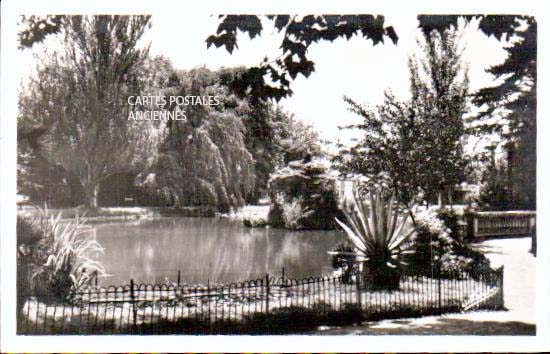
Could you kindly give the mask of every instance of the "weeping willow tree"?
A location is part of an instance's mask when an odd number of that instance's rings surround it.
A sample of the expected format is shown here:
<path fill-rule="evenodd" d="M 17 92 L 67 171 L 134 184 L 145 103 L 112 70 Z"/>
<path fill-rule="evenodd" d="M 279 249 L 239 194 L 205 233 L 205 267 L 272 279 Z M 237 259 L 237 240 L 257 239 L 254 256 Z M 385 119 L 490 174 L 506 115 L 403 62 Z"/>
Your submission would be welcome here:
<path fill-rule="evenodd" d="M 189 71 L 178 72 L 171 81 L 172 87 L 165 93 L 175 96 L 215 96 L 220 100 L 219 105 L 187 105 L 179 108 L 185 110 L 187 119 L 183 121 L 167 121 L 165 139 L 161 144 L 158 155 L 143 182 L 147 186 L 152 187 L 166 196 L 174 206 L 211 206 L 222 212 L 244 205 L 246 196 L 253 191 L 255 180 L 253 157 L 245 147 L 243 118 L 248 110 L 247 102 L 230 93 L 227 87 L 219 84 L 219 77 L 216 73 L 204 68 Z M 176 109 L 176 107 L 166 107 L 166 109 Z"/>

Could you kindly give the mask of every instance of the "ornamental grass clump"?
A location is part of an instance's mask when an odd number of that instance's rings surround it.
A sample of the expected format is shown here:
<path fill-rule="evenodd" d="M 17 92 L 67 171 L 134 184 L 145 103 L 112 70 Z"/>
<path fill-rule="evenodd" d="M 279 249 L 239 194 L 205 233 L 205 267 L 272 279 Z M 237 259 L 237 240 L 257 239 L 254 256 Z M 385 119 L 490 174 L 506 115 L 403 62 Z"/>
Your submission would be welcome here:
<path fill-rule="evenodd" d="M 33 244 L 40 244 L 40 249 L 36 251 L 35 264 L 28 264 L 29 272 L 30 294 L 46 301 L 61 301 L 70 300 L 70 295 L 75 292 L 81 291 L 90 286 L 95 277 L 106 274 L 102 264 L 91 257 L 104 252 L 102 246 L 88 235 L 90 229 L 86 227 L 85 220 L 79 217 L 67 222 L 61 221 L 61 212 L 56 218 L 52 215 L 47 215 L 47 211 L 43 211 L 35 220 L 31 220 L 29 224 L 35 234 L 40 234 L 40 241 Z M 23 237 L 18 229 L 18 237 Z M 19 249 L 25 249 L 24 244 Z"/>
<path fill-rule="evenodd" d="M 353 247 L 354 252 L 328 252 L 338 256 L 353 255 L 359 264 L 360 280 L 365 288 L 376 290 L 394 290 L 398 289 L 404 263 L 402 259 L 404 254 L 408 252 L 409 241 L 416 231 L 408 221 L 408 215 L 405 211 L 400 209 L 393 193 L 389 192 L 386 186 L 379 184 L 373 184 L 364 191 L 355 190 L 350 203 L 345 203 L 342 207 L 347 223 L 335 219 L 345 232 Z"/>
<path fill-rule="evenodd" d="M 302 228 L 302 220 L 310 216 L 313 212 L 313 211 L 304 206 L 304 202 L 302 197 L 297 197 L 299 198 L 294 198 L 291 202 L 287 203 L 283 203 L 283 217 L 286 227 L 290 230 L 298 230 Z"/>

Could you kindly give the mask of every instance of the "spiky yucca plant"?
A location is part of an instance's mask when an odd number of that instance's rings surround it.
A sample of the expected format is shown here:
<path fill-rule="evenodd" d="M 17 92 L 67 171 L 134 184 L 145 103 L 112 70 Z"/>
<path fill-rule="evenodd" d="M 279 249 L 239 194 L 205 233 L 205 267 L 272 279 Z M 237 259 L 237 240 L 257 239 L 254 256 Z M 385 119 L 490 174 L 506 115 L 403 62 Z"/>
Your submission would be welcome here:
<path fill-rule="evenodd" d="M 389 290 L 398 289 L 403 263 L 402 256 L 409 251 L 408 242 L 415 233 L 415 229 L 408 222 L 408 214 L 399 210 L 394 194 L 389 192 L 383 186 L 373 185 L 365 193 L 355 189 L 351 203 L 347 202 L 343 204 L 342 208 L 347 220 L 347 224 L 337 219 L 337 223 L 342 227 L 354 248 L 353 253 L 331 252 L 336 255 L 354 255 L 356 261 L 360 262 L 361 278 L 364 286 L 371 289 L 380 289 Z"/>

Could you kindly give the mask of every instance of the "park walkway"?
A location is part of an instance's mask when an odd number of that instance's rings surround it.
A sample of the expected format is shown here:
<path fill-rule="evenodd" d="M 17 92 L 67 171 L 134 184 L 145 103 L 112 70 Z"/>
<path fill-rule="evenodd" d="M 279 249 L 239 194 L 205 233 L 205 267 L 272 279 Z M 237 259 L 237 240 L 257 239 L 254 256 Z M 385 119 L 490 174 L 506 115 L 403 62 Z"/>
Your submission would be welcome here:
<path fill-rule="evenodd" d="M 479 246 L 486 250 L 492 266 L 494 268 L 504 265 L 504 296 L 505 306 L 509 311 L 481 311 L 433 316 L 411 319 L 400 319 L 366 322 L 357 326 L 349 326 L 337 328 L 320 327 L 317 331 L 310 334 L 321 335 L 387 335 L 391 334 L 402 335 L 535 335 L 535 275 L 536 259 L 529 251 L 531 244 L 531 238 L 518 238 L 514 239 L 502 239 L 486 241 Z"/>

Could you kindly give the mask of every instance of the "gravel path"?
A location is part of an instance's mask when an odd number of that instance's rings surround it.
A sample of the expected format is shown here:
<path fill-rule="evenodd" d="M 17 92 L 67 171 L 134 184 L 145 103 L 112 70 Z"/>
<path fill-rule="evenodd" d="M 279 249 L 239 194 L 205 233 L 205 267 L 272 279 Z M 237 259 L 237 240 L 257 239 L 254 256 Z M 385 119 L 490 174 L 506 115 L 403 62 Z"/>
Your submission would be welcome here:
<path fill-rule="evenodd" d="M 321 335 L 382 335 L 387 334 L 410 335 L 535 335 L 535 275 L 536 259 L 529 251 L 531 244 L 531 238 L 516 238 L 514 239 L 502 239 L 485 241 L 478 246 L 486 250 L 493 268 L 504 265 L 504 295 L 505 307 L 509 310 L 496 312 L 486 311 L 471 312 L 460 314 L 448 314 L 440 316 L 432 316 L 414 319 L 401 319 L 366 322 L 358 326 L 337 327 L 321 327 L 315 332 L 310 334 Z"/>

